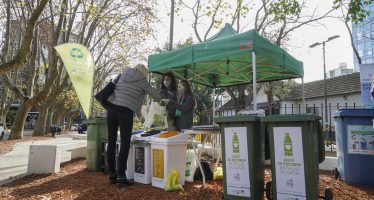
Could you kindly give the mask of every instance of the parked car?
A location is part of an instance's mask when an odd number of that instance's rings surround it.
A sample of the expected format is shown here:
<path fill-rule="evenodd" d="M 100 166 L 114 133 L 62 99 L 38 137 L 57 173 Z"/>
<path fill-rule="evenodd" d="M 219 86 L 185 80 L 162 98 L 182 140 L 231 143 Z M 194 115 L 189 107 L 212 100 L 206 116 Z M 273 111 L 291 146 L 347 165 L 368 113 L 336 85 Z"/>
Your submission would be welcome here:
<path fill-rule="evenodd" d="M 87 125 L 85 124 L 80 124 L 78 127 L 78 134 L 82 134 L 85 132 L 83 131 L 87 131 Z"/>
<path fill-rule="evenodd" d="M 72 132 L 73 131 L 77 131 L 79 126 L 79 124 L 73 124 L 71 127 Z"/>
<path fill-rule="evenodd" d="M 3 125 L 4 124 L 0 123 L 0 140 L 4 140 L 3 139 L 5 133 L 4 130 L 5 130 Z"/>

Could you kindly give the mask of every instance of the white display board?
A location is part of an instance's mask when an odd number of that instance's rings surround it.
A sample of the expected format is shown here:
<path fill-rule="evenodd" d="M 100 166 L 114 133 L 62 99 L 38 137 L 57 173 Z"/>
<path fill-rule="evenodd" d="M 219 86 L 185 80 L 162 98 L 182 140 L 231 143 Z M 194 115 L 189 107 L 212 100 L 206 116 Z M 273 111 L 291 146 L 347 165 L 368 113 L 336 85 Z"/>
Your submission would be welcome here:
<path fill-rule="evenodd" d="M 304 162 L 303 154 L 302 137 L 302 131 L 301 127 L 274 127 L 274 138 L 275 160 L 276 182 L 277 192 L 276 190 L 278 199 L 282 200 L 301 199 L 305 199 L 306 193 L 305 183 Z"/>
<path fill-rule="evenodd" d="M 353 154 L 374 155 L 374 130 L 372 126 L 356 125 L 348 125 L 347 128 L 347 147 L 348 153 Z"/>
<path fill-rule="evenodd" d="M 248 155 L 247 136 L 247 127 L 228 127 L 224 129 L 225 137 L 225 152 L 226 160 L 225 158 L 226 175 L 227 189 L 227 193 L 231 195 L 246 197 L 251 197 L 250 188 L 249 165 Z"/>
<path fill-rule="evenodd" d="M 372 64 L 361 64 L 360 67 L 360 80 L 361 96 L 362 102 L 364 107 L 369 108 L 374 108 L 374 98 L 371 93 L 373 91 L 373 87 L 372 83 L 374 82 L 374 75 L 373 77 L 374 71 L 374 65 Z"/>

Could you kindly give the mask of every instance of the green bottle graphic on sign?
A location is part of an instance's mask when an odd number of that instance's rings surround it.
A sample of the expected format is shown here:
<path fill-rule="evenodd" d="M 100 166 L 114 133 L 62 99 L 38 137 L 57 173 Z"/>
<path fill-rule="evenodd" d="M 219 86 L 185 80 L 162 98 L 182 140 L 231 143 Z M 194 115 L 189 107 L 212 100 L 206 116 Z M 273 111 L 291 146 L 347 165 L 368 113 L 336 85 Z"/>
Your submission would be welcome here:
<path fill-rule="evenodd" d="M 284 152 L 285 156 L 293 156 L 293 154 L 292 141 L 290 136 L 289 133 L 286 133 L 285 137 L 284 138 Z"/>
<path fill-rule="evenodd" d="M 233 149 L 233 153 L 235 153 L 239 154 L 239 149 L 240 151 L 239 144 L 239 140 L 237 134 L 237 132 L 234 132 L 233 139 L 232 138 Z"/>

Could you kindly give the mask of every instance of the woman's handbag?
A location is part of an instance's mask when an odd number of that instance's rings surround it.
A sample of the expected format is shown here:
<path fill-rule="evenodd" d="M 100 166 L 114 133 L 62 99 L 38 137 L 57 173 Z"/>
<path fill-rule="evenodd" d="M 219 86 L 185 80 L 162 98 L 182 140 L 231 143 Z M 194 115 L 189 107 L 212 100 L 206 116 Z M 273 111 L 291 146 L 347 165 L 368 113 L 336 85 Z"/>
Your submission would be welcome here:
<path fill-rule="evenodd" d="M 109 104 L 109 102 L 107 100 L 110 95 L 113 94 L 115 87 L 115 86 L 118 81 L 120 77 L 120 75 L 118 75 L 114 80 L 114 82 L 110 81 L 104 88 L 95 95 L 95 99 L 106 109 L 108 108 Z"/>

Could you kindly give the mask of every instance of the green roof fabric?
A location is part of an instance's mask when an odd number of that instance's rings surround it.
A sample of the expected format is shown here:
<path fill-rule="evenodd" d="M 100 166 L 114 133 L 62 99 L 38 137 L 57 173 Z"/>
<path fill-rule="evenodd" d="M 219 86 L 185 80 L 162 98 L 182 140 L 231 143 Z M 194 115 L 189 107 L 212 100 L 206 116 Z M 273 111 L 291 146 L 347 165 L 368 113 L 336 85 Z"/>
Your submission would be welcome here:
<path fill-rule="evenodd" d="M 206 41 L 171 51 L 157 54 L 150 55 L 148 59 L 148 68 L 150 72 L 161 73 L 171 72 L 178 78 L 187 79 L 193 82 L 212 87 L 224 87 L 248 83 L 252 83 L 252 52 L 256 51 L 256 76 L 257 82 L 263 82 L 303 77 L 303 63 L 294 58 L 284 50 L 259 35 L 254 29 L 240 34 L 236 33 L 228 23 L 224 28 Z"/>

